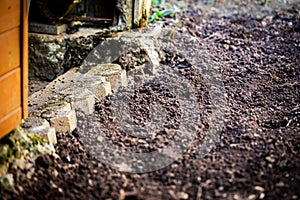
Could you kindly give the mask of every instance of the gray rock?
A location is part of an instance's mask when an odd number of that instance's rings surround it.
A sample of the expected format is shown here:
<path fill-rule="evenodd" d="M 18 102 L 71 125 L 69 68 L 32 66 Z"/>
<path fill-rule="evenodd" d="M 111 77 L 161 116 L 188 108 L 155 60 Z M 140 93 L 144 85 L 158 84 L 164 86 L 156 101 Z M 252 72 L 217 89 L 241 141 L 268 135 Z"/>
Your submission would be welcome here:
<path fill-rule="evenodd" d="M 122 70 L 121 66 L 117 64 L 100 64 L 90 69 L 87 74 L 89 74 L 92 76 L 103 76 L 109 82 L 110 82 L 112 91 L 113 90 L 116 89 L 121 86 L 126 86 L 127 84 L 127 80 L 126 71 L 124 70 Z"/>
<path fill-rule="evenodd" d="M 94 108 L 95 100 L 94 95 L 87 89 L 82 86 L 84 85 L 77 84 L 81 86 L 79 87 L 76 86 L 71 88 L 67 88 L 66 90 L 61 91 L 61 93 L 60 94 L 64 96 L 64 100 L 65 100 L 71 104 L 71 109 L 76 111 L 80 110 L 86 114 L 91 114 L 94 112 Z M 75 82 L 74 85 L 77 85 Z"/>
<path fill-rule="evenodd" d="M 56 114 L 58 115 L 56 115 L 50 119 L 50 123 L 51 127 L 56 128 L 54 129 L 58 132 L 70 132 L 74 131 L 77 125 L 77 121 L 76 114 L 74 110 L 69 111 L 67 110 L 63 111 L 61 111 Z"/>
<path fill-rule="evenodd" d="M 14 192 L 18 192 L 15 189 L 14 185 L 14 181 L 13 174 L 9 173 L 7 174 L 3 175 L 5 176 L 0 177 L 0 185 L 2 189 Z"/>
<path fill-rule="evenodd" d="M 22 124 L 22 127 L 26 129 L 30 129 L 30 128 L 42 126 L 46 127 L 50 127 L 50 125 L 48 121 L 44 119 L 37 117 L 30 117 L 26 119 L 25 120 Z"/>
<path fill-rule="evenodd" d="M 57 139 L 56 132 L 55 128 L 48 126 L 50 127 L 44 126 L 35 126 L 37 127 L 33 127 L 27 130 L 29 134 L 33 134 L 38 135 L 47 140 L 51 143 L 55 145 L 56 143 L 57 145 Z"/>
<path fill-rule="evenodd" d="M 81 94 L 79 93 L 80 91 L 78 89 L 78 96 L 73 99 L 75 100 L 71 101 L 71 106 L 73 110 L 78 111 L 76 110 L 81 110 L 83 113 L 88 114 L 92 114 L 94 111 L 95 100 L 94 96 L 90 93 L 85 93 Z"/>
<path fill-rule="evenodd" d="M 54 35 L 49 35 L 33 33 L 29 33 L 29 78 L 33 80 L 44 80 L 51 81 L 68 70 L 73 67 L 79 67 L 82 63 L 85 58 L 93 48 L 99 44 L 103 39 L 102 37 L 95 33 L 100 31 L 96 31 L 83 29 L 81 31 L 71 36 L 66 34 Z"/>
<path fill-rule="evenodd" d="M 47 35 L 37 34 L 29 34 L 29 78 L 32 79 L 52 80 L 58 76 L 58 75 L 63 73 L 64 69 L 63 62 L 64 64 L 65 55 L 67 50 L 66 48 L 64 39 L 62 38 L 48 39 Z"/>
<path fill-rule="evenodd" d="M 55 128 L 51 127 L 50 126 L 49 122 L 45 119 L 37 117 L 32 116 L 28 118 L 27 118 L 23 124 L 22 123 L 22 127 L 26 129 L 26 131 L 30 134 L 38 135 L 45 139 L 49 141 L 50 143 L 55 144 L 57 143 L 57 140 Z"/>
<path fill-rule="evenodd" d="M 87 86 L 88 88 L 92 93 L 97 100 L 99 100 L 110 94 L 111 94 L 111 86 L 109 82 L 95 82 L 92 84 L 90 84 Z"/>

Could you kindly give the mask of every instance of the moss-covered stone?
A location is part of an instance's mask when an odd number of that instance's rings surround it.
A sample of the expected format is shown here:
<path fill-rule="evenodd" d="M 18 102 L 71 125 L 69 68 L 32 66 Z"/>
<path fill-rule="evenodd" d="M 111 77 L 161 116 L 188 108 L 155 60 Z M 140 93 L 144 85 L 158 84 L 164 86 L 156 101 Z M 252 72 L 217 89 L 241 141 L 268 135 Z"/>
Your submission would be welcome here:
<path fill-rule="evenodd" d="M 85 33 L 84 31 L 73 36 L 69 36 L 65 34 L 54 36 L 32 33 L 29 34 L 29 78 L 33 80 L 44 80 L 51 81 L 71 68 L 80 66 L 85 58 L 95 46 L 96 46 L 103 40 L 103 33 L 99 34 L 87 32 Z"/>
<path fill-rule="evenodd" d="M 33 159 L 38 156 L 44 154 L 49 153 L 54 151 L 53 147 L 48 144 L 48 141 L 37 135 L 31 135 L 26 132 L 24 128 L 18 127 L 12 132 L 0 140 L 0 177 L 4 176 L 7 172 L 9 166 L 13 164 L 18 159 L 24 160 Z"/>

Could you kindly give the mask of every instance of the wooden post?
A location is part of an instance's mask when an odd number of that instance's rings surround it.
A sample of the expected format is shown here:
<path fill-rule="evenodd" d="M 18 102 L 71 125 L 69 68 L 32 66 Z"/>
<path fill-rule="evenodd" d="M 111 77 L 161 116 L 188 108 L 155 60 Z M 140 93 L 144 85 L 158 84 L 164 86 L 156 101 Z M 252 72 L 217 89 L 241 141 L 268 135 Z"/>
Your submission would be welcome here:
<path fill-rule="evenodd" d="M 29 12 L 28 6 L 28 2 L 27 0 L 23 0 L 22 11 L 22 23 L 21 28 L 22 26 L 21 43 L 21 62 L 22 82 L 22 117 L 27 119 L 28 115 L 28 10 Z"/>
<path fill-rule="evenodd" d="M 134 8 L 133 6 L 134 11 L 133 28 L 138 27 L 144 27 L 146 26 L 151 13 L 151 0 L 134 0 Z"/>

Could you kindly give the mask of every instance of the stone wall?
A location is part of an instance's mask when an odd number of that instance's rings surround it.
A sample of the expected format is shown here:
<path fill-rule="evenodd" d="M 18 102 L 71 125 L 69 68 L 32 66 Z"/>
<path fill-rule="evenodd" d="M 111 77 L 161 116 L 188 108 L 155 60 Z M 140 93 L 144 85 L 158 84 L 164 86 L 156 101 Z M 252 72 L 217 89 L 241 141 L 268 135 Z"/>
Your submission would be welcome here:
<path fill-rule="evenodd" d="M 104 36 L 95 32 L 99 30 L 89 29 L 90 30 L 83 29 L 83 30 L 73 35 L 62 34 L 57 36 L 41 34 L 31 33 L 29 35 L 29 79 L 34 80 L 44 80 L 49 81 L 53 80 L 58 76 L 62 74 L 72 67 L 79 67 L 82 63 L 85 58 L 94 47 L 104 40 Z"/>
<path fill-rule="evenodd" d="M 59 35 L 51 35 L 31 33 L 29 35 L 29 79 L 34 80 L 42 80 L 51 81 L 68 70 L 73 67 L 79 67 L 83 61 L 93 48 L 102 42 L 105 38 L 114 34 L 113 31 L 128 29 L 134 27 L 138 27 L 145 26 L 150 15 L 151 4 L 151 0 L 117 0 L 115 1 L 117 8 L 110 12 L 116 12 L 117 19 L 115 19 L 116 26 L 109 30 L 90 28 L 81 28 L 80 31 L 74 34 L 70 35 L 63 33 Z M 89 0 L 86 2 L 90 2 L 90 8 L 94 0 Z M 103 2 L 98 4 L 103 6 Z"/>

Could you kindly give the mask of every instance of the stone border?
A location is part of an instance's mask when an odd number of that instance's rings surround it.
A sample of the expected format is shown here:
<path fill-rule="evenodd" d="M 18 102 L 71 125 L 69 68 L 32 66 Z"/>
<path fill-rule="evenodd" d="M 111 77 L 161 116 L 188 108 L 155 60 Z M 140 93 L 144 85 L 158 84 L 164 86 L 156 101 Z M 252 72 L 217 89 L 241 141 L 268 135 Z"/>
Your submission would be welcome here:
<path fill-rule="evenodd" d="M 76 111 L 80 110 L 82 112 L 86 114 L 91 114 L 95 111 L 94 108 L 95 103 L 106 96 L 113 93 L 113 91 L 118 89 L 118 87 L 126 87 L 128 82 L 128 77 L 132 73 L 141 73 L 144 69 L 151 72 L 151 74 L 155 74 L 159 65 L 159 53 L 153 48 L 155 44 L 150 42 L 151 48 L 144 45 L 144 41 L 134 41 L 143 44 L 138 45 L 146 54 L 147 58 L 152 63 L 149 65 L 142 65 L 136 68 L 136 72 L 123 70 L 120 65 L 111 63 L 103 64 L 97 64 L 84 72 L 79 68 L 72 68 L 64 74 L 58 77 L 43 89 L 32 94 L 29 98 L 29 117 L 22 125 L 29 133 L 39 135 L 46 139 L 53 144 L 57 144 L 56 132 L 73 132 L 77 126 L 77 122 Z M 111 40 L 120 40 L 121 37 L 129 42 L 137 36 L 136 34 L 124 34 L 123 32 L 120 36 Z M 154 30 L 155 35 L 159 34 L 158 30 Z M 127 55 L 119 55 L 123 57 Z"/>

